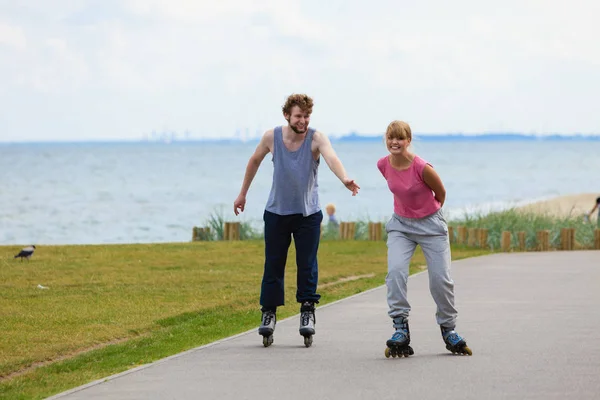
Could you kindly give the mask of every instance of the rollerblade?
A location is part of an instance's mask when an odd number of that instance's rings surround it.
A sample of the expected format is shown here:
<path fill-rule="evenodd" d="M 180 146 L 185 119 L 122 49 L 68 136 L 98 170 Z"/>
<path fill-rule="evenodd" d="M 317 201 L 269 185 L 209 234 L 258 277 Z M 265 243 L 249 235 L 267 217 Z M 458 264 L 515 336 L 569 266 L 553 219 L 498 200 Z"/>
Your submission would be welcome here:
<path fill-rule="evenodd" d="M 410 334 L 408 322 L 408 319 L 403 317 L 397 317 L 393 319 L 393 325 L 396 330 L 392 337 L 386 342 L 387 347 L 385 350 L 385 354 L 386 358 L 393 357 L 407 357 L 414 354 L 413 348 L 409 345 L 410 341 Z"/>
<path fill-rule="evenodd" d="M 304 337 L 304 345 L 309 348 L 312 344 L 313 340 L 312 336 L 315 334 L 315 325 L 316 321 L 315 312 L 315 308 L 314 303 L 310 302 L 303 302 L 301 308 L 300 320 L 300 324 L 299 331 L 300 335 Z"/>
<path fill-rule="evenodd" d="M 443 339 L 446 344 L 446 348 L 454 354 L 472 355 L 472 351 L 467 345 L 466 341 L 452 328 L 446 328 L 441 325 L 441 331 Z"/>
<path fill-rule="evenodd" d="M 276 321 L 276 315 L 275 311 L 271 310 L 263 310 L 262 315 L 262 320 L 261 325 L 258 330 L 259 335 L 263 336 L 263 343 L 264 347 L 269 347 L 273 342 L 273 334 L 275 329 Z"/>

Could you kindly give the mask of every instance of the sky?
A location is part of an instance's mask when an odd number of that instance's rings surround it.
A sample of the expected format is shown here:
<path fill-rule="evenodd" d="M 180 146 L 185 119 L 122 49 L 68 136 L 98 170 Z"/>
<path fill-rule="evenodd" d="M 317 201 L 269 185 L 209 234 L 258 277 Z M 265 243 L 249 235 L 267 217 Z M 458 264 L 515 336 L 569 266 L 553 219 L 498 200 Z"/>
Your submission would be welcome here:
<path fill-rule="evenodd" d="M 405 119 L 416 133 L 457 133 L 514 132 L 525 133 L 600 134 L 600 24 L 596 23 L 600 8 L 598 0 L 507 0 L 503 1 L 387 0 L 263 0 L 0 0 L 0 142 L 114 140 L 136 140 L 167 132 L 191 138 L 219 138 L 255 136 L 276 125 L 285 124 L 280 107 L 290 93 L 306 93 L 315 99 L 311 125 L 327 134 L 380 134 L 393 119 Z"/>

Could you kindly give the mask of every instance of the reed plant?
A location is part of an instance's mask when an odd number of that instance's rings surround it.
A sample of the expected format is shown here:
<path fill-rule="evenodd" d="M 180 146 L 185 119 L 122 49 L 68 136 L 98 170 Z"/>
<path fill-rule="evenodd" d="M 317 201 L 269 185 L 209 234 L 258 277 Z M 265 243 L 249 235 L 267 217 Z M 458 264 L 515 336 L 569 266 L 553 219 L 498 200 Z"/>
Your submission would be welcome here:
<path fill-rule="evenodd" d="M 322 240 L 335 240 L 339 239 L 339 227 L 340 226 L 332 224 L 326 223 L 323 225 L 322 234 Z"/>
<path fill-rule="evenodd" d="M 353 240 L 367 240 L 369 231 L 368 230 L 368 226 L 370 221 L 362 219 L 364 220 L 351 221 L 355 223 L 355 228 Z M 325 223 L 323 226 L 322 236 L 322 240 L 340 240 L 340 230 L 339 226 Z"/>
<path fill-rule="evenodd" d="M 204 226 L 210 227 L 210 234 L 199 235 L 200 240 L 223 240 L 224 236 L 224 224 L 227 222 L 221 210 L 212 212 L 207 220 L 205 221 Z M 255 226 L 248 222 L 241 222 L 240 227 L 240 240 L 259 240 L 264 239 L 264 233 L 262 229 Z M 364 218 L 350 222 L 355 222 L 355 227 L 354 240 L 367 240 L 369 237 L 369 225 L 372 221 Z M 322 225 L 322 231 L 321 240 L 340 240 L 340 229 L 338 225 L 330 224 L 325 221 Z M 387 234 L 383 228 L 386 222 L 382 222 L 382 235 L 385 240 L 387 238 Z"/>
<path fill-rule="evenodd" d="M 467 228 L 484 228 L 488 230 L 488 244 L 492 250 L 500 248 L 502 232 L 507 231 L 511 232 L 511 245 L 514 247 L 518 246 L 518 239 L 517 232 L 525 232 L 526 244 L 526 249 L 535 249 L 537 245 L 537 232 L 544 230 L 550 231 L 550 246 L 556 248 L 560 248 L 561 228 L 575 228 L 576 248 L 585 249 L 592 248 L 594 244 L 594 232 L 596 225 L 588 222 L 582 217 L 560 217 L 549 214 L 544 214 L 513 209 L 485 214 L 479 213 L 466 214 L 461 218 L 451 220 L 448 224 L 454 227 L 463 226 Z"/>
<path fill-rule="evenodd" d="M 594 244 L 594 231 L 597 227 L 595 224 L 576 216 L 560 217 L 552 215 L 525 211 L 514 209 L 488 213 L 470 213 L 449 221 L 447 225 L 455 227 L 462 226 L 468 228 L 484 228 L 488 230 L 488 240 L 487 245 L 493 250 L 499 249 L 503 230 L 511 232 L 511 247 L 518 247 L 518 232 L 525 231 L 526 249 L 535 249 L 537 245 L 537 232 L 544 230 L 550 231 L 550 246 L 556 248 L 560 248 L 561 228 L 575 228 L 575 235 L 576 247 L 582 249 L 592 248 Z M 344 221 L 355 223 L 354 240 L 369 240 L 369 223 L 374 222 L 382 222 L 382 237 L 384 241 L 388 238 L 384 228 L 387 220 L 379 221 L 372 221 L 367 218 L 359 218 L 352 221 Z M 211 235 L 207 240 L 223 240 L 224 213 L 220 210 L 211 213 L 206 225 L 211 227 Z M 242 222 L 240 226 L 240 240 L 260 240 L 264 238 L 263 231 L 246 222 Z M 340 240 L 340 230 L 339 226 L 323 221 L 321 241 Z"/>
<path fill-rule="evenodd" d="M 213 211 L 203 225 L 210 228 L 210 233 L 199 237 L 200 240 L 224 240 L 224 226 L 226 221 L 223 210 L 221 207 L 220 209 Z M 240 240 L 254 240 L 263 238 L 263 233 L 257 229 L 254 228 L 250 222 L 240 222 Z"/>

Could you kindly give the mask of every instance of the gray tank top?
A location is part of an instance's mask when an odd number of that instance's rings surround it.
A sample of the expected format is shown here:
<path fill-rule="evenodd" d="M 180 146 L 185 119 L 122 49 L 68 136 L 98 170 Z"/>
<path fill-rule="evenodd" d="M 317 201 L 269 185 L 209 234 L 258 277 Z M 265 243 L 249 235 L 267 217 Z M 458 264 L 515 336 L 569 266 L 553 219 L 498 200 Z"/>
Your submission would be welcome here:
<path fill-rule="evenodd" d="M 283 144 L 282 126 L 274 128 L 273 163 L 274 168 L 272 186 L 266 207 L 267 211 L 280 215 L 300 214 L 307 216 L 320 211 L 320 207 L 318 195 L 318 168 L 320 161 L 313 158 L 311 147 L 313 137 L 315 130 L 309 128 L 304 141 L 298 150 L 291 152 Z"/>

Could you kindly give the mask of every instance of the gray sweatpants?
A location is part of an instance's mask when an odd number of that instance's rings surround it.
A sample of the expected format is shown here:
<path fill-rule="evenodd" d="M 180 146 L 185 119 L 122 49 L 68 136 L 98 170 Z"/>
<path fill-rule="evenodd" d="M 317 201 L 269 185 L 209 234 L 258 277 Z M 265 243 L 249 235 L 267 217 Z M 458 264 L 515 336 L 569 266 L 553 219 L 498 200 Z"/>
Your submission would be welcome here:
<path fill-rule="evenodd" d="M 419 219 L 402 217 L 394 213 L 386 225 L 388 254 L 388 273 L 386 279 L 389 316 L 393 318 L 401 316 L 408 318 L 410 307 L 407 297 L 407 285 L 410 260 L 413 255 L 418 243 L 421 247 L 427 261 L 430 292 L 437 306 L 436 319 L 438 324 L 448 328 L 454 328 L 456 324 L 457 311 L 454 305 L 454 282 L 450 276 L 451 256 L 447 225 L 441 209 L 432 215 Z"/>

